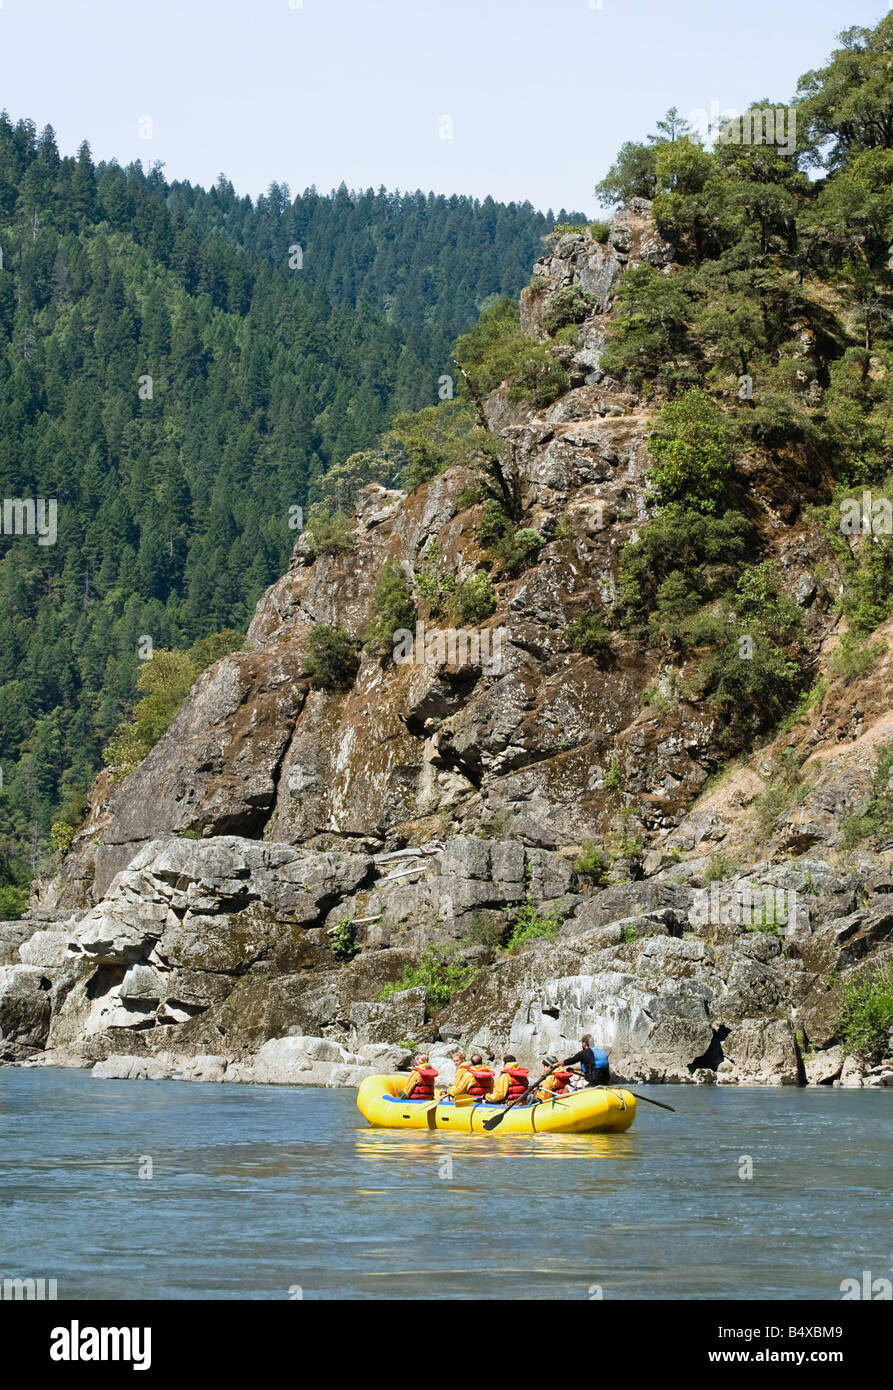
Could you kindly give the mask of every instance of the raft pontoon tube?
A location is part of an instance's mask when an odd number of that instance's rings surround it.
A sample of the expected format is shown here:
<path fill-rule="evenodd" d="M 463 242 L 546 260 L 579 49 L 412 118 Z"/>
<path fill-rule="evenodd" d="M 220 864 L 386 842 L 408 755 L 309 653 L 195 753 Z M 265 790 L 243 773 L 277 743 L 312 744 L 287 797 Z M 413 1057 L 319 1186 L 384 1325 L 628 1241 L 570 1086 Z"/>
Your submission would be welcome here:
<path fill-rule="evenodd" d="M 610 1087 L 591 1087 L 539 1103 L 514 1106 L 494 1131 L 484 1130 L 484 1121 L 496 1115 L 503 1106 L 466 1100 L 434 1102 L 400 1099 L 399 1092 L 406 1084 L 408 1074 L 371 1075 L 360 1083 L 357 1099 L 358 1108 L 373 1127 L 442 1130 L 462 1133 L 533 1134 L 620 1132 L 632 1126 L 636 1111 L 636 1099 L 629 1091 Z"/>

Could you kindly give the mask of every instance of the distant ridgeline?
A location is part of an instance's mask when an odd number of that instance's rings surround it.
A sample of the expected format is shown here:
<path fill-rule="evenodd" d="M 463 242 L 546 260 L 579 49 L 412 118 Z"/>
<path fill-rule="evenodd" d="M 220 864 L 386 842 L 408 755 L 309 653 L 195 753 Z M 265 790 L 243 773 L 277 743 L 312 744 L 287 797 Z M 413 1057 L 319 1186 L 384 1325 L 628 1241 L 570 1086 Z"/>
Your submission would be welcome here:
<path fill-rule="evenodd" d="M 554 220 L 529 206 L 421 195 L 306 193 L 292 203 L 281 185 L 252 205 L 221 178 L 213 191 L 166 183 L 160 170 L 93 163 L 86 143 L 75 157 L 60 158 L 50 126 L 38 136 L 32 121 L 11 122 L 0 116 L 0 518 L 0 648 L 0 917 L 14 914 L 26 883 L 47 852 L 52 821 L 75 818 L 109 739 L 134 700 L 140 657 L 153 647 L 186 649 L 221 629 L 244 629 L 257 599 L 284 568 L 295 537 L 295 517 L 328 467 L 373 444 L 397 412 L 434 404 L 451 342 L 491 296 L 518 294 Z M 52 516 L 56 533 L 52 545 L 36 521 Z"/>

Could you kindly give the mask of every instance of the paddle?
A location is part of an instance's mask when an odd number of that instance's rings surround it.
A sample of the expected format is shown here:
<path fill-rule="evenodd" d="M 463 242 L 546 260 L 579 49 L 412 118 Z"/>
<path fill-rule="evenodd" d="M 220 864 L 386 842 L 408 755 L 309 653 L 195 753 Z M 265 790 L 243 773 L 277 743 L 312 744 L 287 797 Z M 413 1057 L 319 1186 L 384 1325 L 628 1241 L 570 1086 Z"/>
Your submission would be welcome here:
<path fill-rule="evenodd" d="M 616 1090 L 625 1089 L 637 1099 L 674 1113 L 676 1113 L 675 1108 L 665 1103 L 657 1101 L 633 1092 L 629 1091 L 629 1088 L 622 1085 L 612 1086 L 602 1086 L 601 1089 L 609 1089 Z"/>
<path fill-rule="evenodd" d="M 638 1100 L 644 1101 L 669 1111 L 672 1113 L 676 1113 L 674 1108 L 664 1103 L 642 1096 L 637 1093 L 629 1092 Z M 617 1087 L 611 1089 L 629 1089 L 625 1087 Z"/>
<path fill-rule="evenodd" d="M 496 1115 L 485 1121 L 483 1127 L 486 1131 L 491 1132 L 501 1123 L 507 1113 L 516 1106 L 521 1104 L 531 1092 L 536 1090 L 549 1075 L 559 1067 L 562 1063 L 557 1063 L 534 1083 L 515 1100 Z"/>

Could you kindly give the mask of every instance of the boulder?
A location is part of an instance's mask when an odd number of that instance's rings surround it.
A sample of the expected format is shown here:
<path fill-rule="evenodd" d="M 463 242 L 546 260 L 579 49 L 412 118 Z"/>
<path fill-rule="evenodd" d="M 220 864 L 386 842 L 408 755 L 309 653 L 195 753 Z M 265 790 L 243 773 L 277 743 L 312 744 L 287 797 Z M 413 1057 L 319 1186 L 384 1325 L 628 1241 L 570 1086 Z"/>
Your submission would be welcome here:
<path fill-rule="evenodd" d="M 800 1059 L 793 1027 L 787 1020 L 767 1020 L 760 1018 L 749 1018 L 741 1021 L 734 1026 L 722 1043 L 723 1056 L 733 1064 L 732 1075 L 749 1084 L 794 1085 L 801 1083 Z"/>
<path fill-rule="evenodd" d="M 845 1088 L 861 1088 L 865 1083 L 867 1068 L 860 1058 L 850 1055 L 844 1060 L 839 1079 L 835 1084 Z"/>
<path fill-rule="evenodd" d="M 51 1014 L 51 982 L 42 968 L 31 965 L 20 964 L 0 967 L 0 1037 L 4 1042 L 37 1047 L 45 1046 L 49 1033 Z"/>
<path fill-rule="evenodd" d="M 843 1052 L 841 1047 L 837 1046 L 817 1052 L 809 1058 L 804 1058 L 804 1069 L 807 1082 L 811 1085 L 829 1084 L 839 1078 L 844 1064 Z"/>

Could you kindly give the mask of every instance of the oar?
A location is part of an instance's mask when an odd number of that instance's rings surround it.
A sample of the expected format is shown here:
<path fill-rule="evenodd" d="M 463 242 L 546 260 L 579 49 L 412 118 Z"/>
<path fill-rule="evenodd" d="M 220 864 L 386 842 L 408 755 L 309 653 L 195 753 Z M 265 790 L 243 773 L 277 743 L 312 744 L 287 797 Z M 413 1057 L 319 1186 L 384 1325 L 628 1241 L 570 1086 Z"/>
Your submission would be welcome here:
<path fill-rule="evenodd" d="M 438 1105 L 444 1102 L 444 1098 L 447 1092 L 443 1091 L 441 1095 L 435 1096 L 434 1100 L 426 1104 L 419 1113 L 427 1113 Z"/>
<path fill-rule="evenodd" d="M 647 1097 L 642 1096 L 638 1093 L 632 1093 L 623 1083 L 613 1086 L 604 1086 L 596 1087 L 601 1089 L 622 1090 L 626 1090 L 637 1099 L 669 1111 L 676 1114 L 675 1108 L 665 1103 L 657 1101 Z M 587 1088 L 577 1088 L 578 1090 Z"/>
<path fill-rule="evenodd" d="M 629 1092 L 638 1100 L 644 1101 L 676 1114 L 675 1109 L 667 1104 L 642 1096 L 637 1093 Z M 621 1086 L 609 1089 L 629 1089 Z"/>
<path fill-rule="evenodd" d="M 532 1085 L 527 1088 L 518 1099 L 507 1106 L 496 1115 L 484 1121 L 483 1128 L 489 1132 L 495 1129 L 502 1121 L 507 1113 L 516 1106 L 521 1104 L 531 1092 L 536 1090 L 549 1075 L 562 1064 L 557 1062 L 555 1066 L 551 1068 Z"/>

